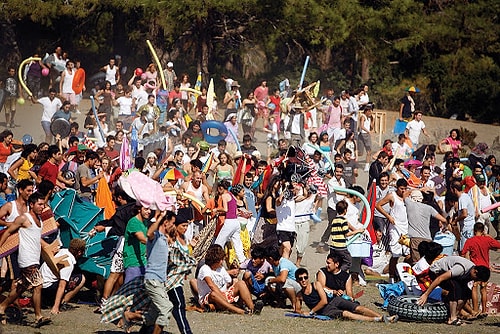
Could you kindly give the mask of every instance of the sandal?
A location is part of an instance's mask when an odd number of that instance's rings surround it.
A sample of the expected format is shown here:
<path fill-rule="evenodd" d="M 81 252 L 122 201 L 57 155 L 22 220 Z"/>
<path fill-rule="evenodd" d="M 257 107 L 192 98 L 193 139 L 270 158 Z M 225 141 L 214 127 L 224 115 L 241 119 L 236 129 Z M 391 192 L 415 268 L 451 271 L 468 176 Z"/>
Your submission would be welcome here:
<path fill-rule="evenodd" d="M 0 313 L 0 322 L 2 325 L 6 325 L 7 323 L 7 317 L 5 313 Z"/>
<path fill-rule="evenodd" d="M 488 317 L 488 313 L 481 313 L 477 315 L 477 319 L 483 319 L 487 317 Z"/>
<path fill-rule="evenodd" d="M 457 326 L 462 326 L 463 324 L 463 322 L 459 319 L 458 318 L 456 319 L 451 322 L 447 322 L 448 325 Z"/>
<path fill-rule="evenodd" d="M 47 325 L 51 323 L 51 319 L 49 318 L 42 317 L 35 321 L 33 328 L 34 327 L 37 328 L 43 327 L 41 326 Z"/>

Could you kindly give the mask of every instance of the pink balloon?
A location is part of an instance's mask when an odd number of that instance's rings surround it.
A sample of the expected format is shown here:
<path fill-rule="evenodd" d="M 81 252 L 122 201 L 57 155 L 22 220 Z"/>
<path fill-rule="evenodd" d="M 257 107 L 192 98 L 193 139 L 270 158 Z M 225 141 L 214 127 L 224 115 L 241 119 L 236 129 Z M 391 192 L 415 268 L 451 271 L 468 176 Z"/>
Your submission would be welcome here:
<path fill-rule="evenodd" d="M 43 76 L 47 76 L 49 73 L 49 69 L 47 68 L 43 68 L 41 72 Z"/>
<path fill-rule="evenodd" d="M 140 68 L 136 68 L 134 72 L 135 76 L 141 76 L 143 74 L 143 70 Z"/>

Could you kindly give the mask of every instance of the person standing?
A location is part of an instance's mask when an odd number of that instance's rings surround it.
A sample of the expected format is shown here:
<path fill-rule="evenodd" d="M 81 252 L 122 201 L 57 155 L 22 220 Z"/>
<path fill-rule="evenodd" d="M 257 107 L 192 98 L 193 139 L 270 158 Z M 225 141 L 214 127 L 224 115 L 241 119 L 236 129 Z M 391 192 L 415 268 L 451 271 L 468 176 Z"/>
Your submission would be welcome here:
<path fill-rule="evenodd" d="M 167 262 L 169 250 L 167 234 L 171 233 L 174 229 L 175 213 L 170 211 L 166 211 L 161 212 L 157 209 L 155 217 L 147 230 L 147 241 L 146 245 L 147 253 L 147 263 L 144 276 L 144 280 L 145 290 L 151 299 L 155 315 L 151 318 L 156 318 L 156 325 L 152 334 L 158 334 L 162 333 L 164 328 L 168 325 L 173 305 L 170 301 L 165 286 L 167 279 Z"/>
<path fill-rule="evenodd" d="M 408 234 L 408 221 L 407 212 L 403 196 L 408 186 L 406 179 L 397 179 L 396 186 L 396 191 L 391 191 L 381 200 L 376 203 L 376 208 L 389 222 L 388 232 L 389 238 L 389 247 L 392 254 L 392 257 L 389 264 L 389 275 L 391 279 L 395 279 L 396 267 L 399 257 L 409 255 L 409 248 L 398 243 L 400 236 Z M 386 204 L 390 204 L 390 209 L 388 213 L 384 208 Z"/>
<path fill-rule="evenodd" d="M 118 68 L 119 67 L 115 65 L 115 60 L 116 59 L 112 58 L 109 61 L 109 63 L 101 68 L 101 71 L 105 72 L 105 80 L 111 83 L 111 88 L 115 88 L 117 83 L 120 81 L 120 73 Z"/>
<path fill-rule="evenodd" d="M 74 65 L 73 61 L 69 60 L 66 64 L 66 69 L 62 72 L 61 76 L 60 85 L 59 83 L 61 95 L 66 101 L 64 102 L 69 101 L 71 106 L 71 110 L 76 110 L 76 95 L 73 89 L 73 81 L 75 76 L 75 72 Z"/>
<path fill-rule="evenodd" d="M 43 106 L 43 112 L 41 120 L 41 125 L 45 134 L 45 142 L 52 143 L 53 137 L 50 128 L 51 120 L 54 114 L 62 107 L 62 103 L 60 99 L 56 97 L 57 93 L 55 89 L 51 88 L 47 97 L 43 97 L 37 100 L 34 96 L 29 96 L 34 104 L 38 103 Z"/>
<path fill-rule="evenodd" d="M 6 127 L 15 128 L 14 119 L 16 111 L 17 99 L 22 96 L 22 89 L 17 80 L 15 76 L 16 72 L 14 67 L 9 66 L 8 70 L 8 74 L 7 78 L 3 82 L 4 88 L 6 92 L 5 104 L 4 111 L 5 109 Z"/>
<path fill-rule="evenodd" d="M 85 159 L 84 163 L 78 166 L 75 178 L 75 189 L 82 200 L 92 203 L 94 199 L 95 191 L 93 191 L 91 186 L 98 183 L 99 181 L 104 175 L 102 170 L 95 176 L 92 175 L 91 170 L 99 159 L 99 158 L 96 152 L 88 150 L 85 155 Z"/>
<path fill-rule="evenodd" d="M 35 316 L 35 327 L 38 328 L 51 322 L 50 318 L 46 318 L 42 316 L 41 307 L 41 297 L 43 278 L 40 269 L 40 261 L 42 244 L 46 244 L 41 238 L 43 224 L 40 216 L 45 207 L 45 197 L 39 193 L 34 193 L 28 198 L 29 212 L 23 214 L 14 220 L 0 238 L 0 246 L 4 244 L 9 236 L 17 232 L 19 236 L 19 253 L 18 262 L 21 272 L 16 288 L 11 290 L 10 294 L 0 305 L 0 320 L 4 325 L 6 321 L 5 309 L 12 303 L 26 290 L 33 288 L 33 293 L 32 298 Z"/>
<path fill-rule="evenodd" d="M 459 181 L 452 181 L 450 188 L 451 192 L 458 200 L 458 215 L 452 219 L 450 223 L 453 228 L 459 230 L 460 234 L 459 249 L 457 250 L 461 251 L 464 246 L 465 242 L 474 235 L 473 230 L 474 225 L 475 221 L 475 211 L 474 204 L 472 200 L 468 194 L 463 191 L 462 183 Z"/>
<path fill-rule="evenodd" d="M 140 276 L 144 276 L 147 261 L 146 250 L 147 236 L 149 222 L 149 218 L 151 214 L 151 209 L 140 205 L 137 209 L 138 213 L 128 221 L 124 235 L 123 261 L 125 273 L 124 284 L 128 283 L 135 278 Z M 166 261 L 166 256 L 163 260 Z"/>
<path fill-rule="evenodd" d="M 413 148 L 415 151 L 418 147 L 419 143 L 420 132 L 424 133 L 425 136 L 430 137 L 428 133 L 425 128 L 425 124 L 422 120 L 422 112 L 420 111 L 416 111 L 414 115 L 414 119 L 407 124 L 406 126 L 405 135 L 409 138 L 412 143 Z"/>

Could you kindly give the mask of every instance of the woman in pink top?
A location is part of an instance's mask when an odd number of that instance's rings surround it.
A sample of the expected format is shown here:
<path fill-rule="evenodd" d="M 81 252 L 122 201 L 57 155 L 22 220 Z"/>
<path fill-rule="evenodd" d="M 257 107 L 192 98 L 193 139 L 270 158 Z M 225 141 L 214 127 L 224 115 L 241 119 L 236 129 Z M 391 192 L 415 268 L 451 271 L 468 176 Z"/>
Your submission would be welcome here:
<path fill-rule="evenodd" d="M 213 213 L 221 215 L 225 215 L 226 219 L 214 243 L 224 247 L 228 241 L 231 241 L 233 246 L 239 263 L 243 263 L 246 259 L 240 234 L 241 230 L 240 224 L 237 218 L 237 204 L 234 195 L 228 191 L 231 184 L 229 181 L 224 179 L 218 183 L 218 189 L 217 189 L 222 200 L 223 208 L 217 208 L 213 210 Z"/>
<path fill-rule="evenodd" d="M 457 129 L 452 129 L 450 132 L 449 137 L 446 138 L 441 141 L 439 145 L 441 151 L 446 152 L 444 151 L 449 151 L 450 149 L 446 148 L 441 145 L 448 145 L 452 152 L 453 152 L 453 157 L 459 157 L 459 152 L 462 147 L 460 139 L 459 130 Z"/>

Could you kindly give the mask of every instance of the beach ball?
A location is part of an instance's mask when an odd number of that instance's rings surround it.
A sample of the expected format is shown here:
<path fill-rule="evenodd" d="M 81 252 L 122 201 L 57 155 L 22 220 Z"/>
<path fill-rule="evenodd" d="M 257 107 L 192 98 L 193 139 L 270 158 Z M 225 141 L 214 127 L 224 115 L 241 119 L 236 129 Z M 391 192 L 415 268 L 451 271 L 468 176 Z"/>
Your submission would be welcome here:
<path fill-rule="evenodd" d="M 134 71 L 135 76 L 141 76 L 143 74 L 143 70 L 140 68 L 136 68 Z"/>
<path fill-rule="evenodd" d="M 49 74 L 49 69 L 47 68 L 43 68 L 41 72 L 43 76 L 48 76 Z"/>
<path fill-rule="evenodd" d="M 269 103 L 268 105 L 268 109 L 274 111 L 276 109 L 276 105 L 273 103 Z"/>
<path fill-rule="evenodd" d="M 21 105 L 23 105 L 25 102 L 24 98 L 20 97 L 19 99 L 18 97 L 17 103 Z"/>

